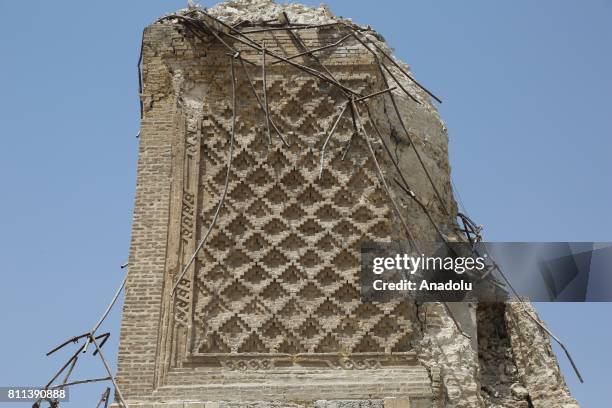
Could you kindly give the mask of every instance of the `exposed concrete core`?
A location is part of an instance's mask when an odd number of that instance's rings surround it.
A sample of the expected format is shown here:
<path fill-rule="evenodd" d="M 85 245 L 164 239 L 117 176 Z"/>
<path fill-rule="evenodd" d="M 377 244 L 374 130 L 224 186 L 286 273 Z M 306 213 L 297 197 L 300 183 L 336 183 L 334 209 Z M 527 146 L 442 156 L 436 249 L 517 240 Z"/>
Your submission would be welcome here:
<path fill-rule="evenodd" d="M 324 141 L 347 101 L 346 91 L 272 56 L 266 57 L 265 98 L 262 53 L 228 36 L 215 37 L 214 30 L 234 32 L 193 7 L 176 14 L 204 20 L 214 32 L 196 32 L 178 17 L 164 18 L 146 28 L 143 40 L 143 106 L 134 221 L 120 343 L 118 382 L 131 407 L 395 407 L 574 407 L 546 337 L 517 307 L 454 304 L 449 306 L 469 338 L 461 334 L 442 303 L 416 304 L 405 299 L 384 303 L 363 303 L 359 295 L 359 246 L 362 241 L 406 240 L 404 225 L 422 242 L 441 239 L 424 211 L 392 181 L 400 176 L 391 161 L 396 160 L 403 175 L 448 240 L 461 240 L 455 221 L 457 210 L 450 184 L 446 129 L 427 93 L 389 62 L 383 78 L 378 62 L 385 58 L 375 47 L 374 55 L 350 35 L 352 28 L 359 30 L 359 39 L 391 53 L 380 34 L 332 15 L 324 5 L 318 8 L 260 0 L 227 2 L 205 12 L 246 33 L 276 24 L 277 30 L 247 34 L 275 55 L 288 57 L 337 42 L 339 46 L 292 59 L 296 63 L 325 72 L 351 91 L 365 96 L 395 85 L 396 89 L 359 105 L 355 121 L 369 136 L 356 132 L 350 112 L 342 116 L 321 160 Z M 297 30 L 297 37 L 278 25 L 286 18 L 293 24 L 347 23 Z M 257 100 L 268 100 L 270 119 L 278 129 L 267 133 L 267 118 Z M 191 265 L 189 260 L 214 219 L 211 235 Z M 236 110 L 233 103 L 230 47 L 240 52 L 234 60 Z M 431 178 L 431 183 L 415 153 L 415 146 Z M 223 207 L 215 219 L 215 210 L 224 196 Z M 225 191 L 231 149 L 232 161 Z M 172 289 L 181 276 L 175 295 Z"/>

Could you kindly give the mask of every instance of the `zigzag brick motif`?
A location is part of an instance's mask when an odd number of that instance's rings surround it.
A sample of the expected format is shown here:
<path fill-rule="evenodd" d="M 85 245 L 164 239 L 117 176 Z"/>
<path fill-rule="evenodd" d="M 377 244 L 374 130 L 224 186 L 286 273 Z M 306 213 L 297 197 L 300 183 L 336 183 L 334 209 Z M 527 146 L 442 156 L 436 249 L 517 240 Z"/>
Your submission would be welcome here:
<path fill-rule="evenodd" d="M 273 73 L 267 83 L 272 118 L 291 146 L 287 149 L 273 132 L 271 144 L 266 132 L 265 119 L 245 79 L 236 84 L 238 102 L 235 155 L 231 172 L 227 198 L 210 239 L 197 258 L 193 285 L 186 285 L 192 290 L 194 337 L 191 353 L 195 356 L 215 355 L 220 360 L 224 355 L 259 353 L 270 355 L 337 353 L 386 353 L 409 350 L 410 325 L 402 303 L 363 304 L 360 299 L 359 276 L 359 251 L 362 240 L 389 240 L 392 213 L 369 152 L 361 134 L 355 134 L 349 114 L 344 116 L 326 150 L 323 171 L 319 177 L 319 164 L 323 141 L 342 104 L 342 95 L 321 91 L 318 81 L 303 76 L 287 79 Z M 224 188 L 231 127 L 231 83 L 228 75 L 218 76 L 209 84 L 201 135 L 201 159 L 198 186 L 201 193 L 196 229 L 201 232 L 209 225 Z M 372 89 L 375 77 L 365 74 L 349 78 L 354 88 L 365 93 Z M 343 161 L 343 153 L 351 137 L 351 146 Z M 257 90 L 262 88 L 259 77 L 255 82 Z"/>

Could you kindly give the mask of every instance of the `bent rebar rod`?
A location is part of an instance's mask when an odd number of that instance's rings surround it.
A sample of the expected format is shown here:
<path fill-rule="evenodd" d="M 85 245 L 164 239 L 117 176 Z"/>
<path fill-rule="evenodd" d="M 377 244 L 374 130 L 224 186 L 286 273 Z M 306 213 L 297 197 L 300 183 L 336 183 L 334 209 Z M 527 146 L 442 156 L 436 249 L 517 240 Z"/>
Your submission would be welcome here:
<path fill-rule="evenodd" d="M 232 95 L 232 125 L 230 139 L 230 147 L 228 155 L 227 171 L 226 173 L 225 184 L 222 196 L 216 209 L 212 220 L 206 233 L 199 243 L 190 259 L 183 268 L 178 278 L 174 284 L 171 293 L 171 297 L 175 294 L 177 287 L 189 268 L 192 264 L 215 226 L 220 211 L 224 204 L 228 189 L 231 172 L 231 168 L 234 145 L 236 121 L 236 85 L 234 67 L 234 57 L 230 56 L 231 69 Z"/>

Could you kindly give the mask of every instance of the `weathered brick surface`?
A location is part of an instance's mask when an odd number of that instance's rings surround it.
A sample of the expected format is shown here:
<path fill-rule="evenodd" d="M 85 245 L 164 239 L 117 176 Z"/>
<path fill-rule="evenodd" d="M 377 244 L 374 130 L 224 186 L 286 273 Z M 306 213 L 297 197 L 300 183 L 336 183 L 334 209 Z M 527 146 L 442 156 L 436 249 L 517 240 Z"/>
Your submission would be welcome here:
<path fill-rule="evenodd" d="M 205 233 L 223 193 L 232 122 L 232 104 L 228 49 L 211 35 L 194 36 L 179 20 L 165 19 L 146 28 L 143 41 L 143 105 L 133 229 L 121 333 L 117 382 L 132 408 L 310 407 L 441 407 L 448 403 L 456 408 L 485 406 L 481 395 L 477 343 L 462 337 L 442 304 L 415 305 L 406 301 L 376 305 L 362 304 L 358 294 L 358 249 L 363 240 L 405 239 L 402 219 L 419 240 L 437 240 L 437 233 L 421 209 L 390 180 L 399 176 L 371 124 L 376 123 L 408 181 L 445 235 L 457 240 L 456 207 L 451 188 L 446 129 L 425 92 L 390 65 L 390 70 L 420 103 L 414 102 L 399 89 L 393 91 L 398 111 L 411 137 L 407 137 L 389 95 L 372 98 L 370 112 L 360 111 L 380 167 L 380 175 L 363 136 L 354 137 L 351 116 L 345 116 L 327 147 L 323 173 L 319 176 L 322 143 L 345 99 L 343 92 L 285 63 L 267 65 L 267 86 L 272 116 L 291 145 L 285 148 L 273 130 L 271 144 L 265 131 L 265 119 L 236 59 L 238 100 L 235 148 L 227 198 L 208 242 L 172 293 L 177 278 Z M 364 95 L 385 88 L 375 57 L 354 39 L 317 55 L 337 81 Z M 286 31 L 250 35 L 278 55 L 293 55 L 303 51 Z M 300 38 L 311 49 L 337 41 L 347 34 L 346 28 L 336 26 L 299 31 Z M 259 0 L 210 11 L 234 24 L 243 18 L 243 7 L 281 7 Z M 289 17 L 303 23 L 327 15 L 327 10 L 288 5 Z M 229 41 L 245 59 L 261 64 L 261 55 L 245 45 Z M 248 67 L 260 96 L 263 83 L 259 70 Z M 421 151 L 421 158 L 442 198 L 438 198 L 413 147 Z M 477 312 L 470 305 L 459 305 L 457 310 L 472 319 Z M 319 63 L 304 55 L 293 61 L 321 69 Z M 380 37 L 370 30 L 368 38 L 386 48 Z M 349 140 L 353 140 L 347 159 L 341 159 Z M 380 178 L 382 174 L 390 185 L 388 192 Z M 527 400 L 509 399 L 509 404 L 521 404 Z"/>
<path fill-rule="evenodd" d="M 141 129 L 137 189 L 129 272 L 121 335 L 118 381 L 123 392 L 131 402 L 207 398 L 214 400 L 276 400 L 280 394 L 291 400 L 314 400 L 321 396 L 340 398 L 362 398 L 372 395 L 429 397 L 431 393 L 428 375 L 424 367 L 414 366 L 414 357 L 393 357 L 389 362 L 404 358 L 411 367 L 400 370 L 402 381 L 388 381 L 383 378 L 391 372 L 382 370 L 375 375 L 359 370 L 339 371 L 315 370 L 256 371 L 244 373 L 197 370 L 197 361 L 182 369 L 189 346 L 186 328 L 176 325 L 168 289 L 190 250 L 186 247 L 184 194 L 189 178 L 194 175 L 191 161 L 199 159 L 199 153 L 191 157 L 184 136 L 199 132 L 200 120 L 194 117 L 192 102 L 194 90 L 187 85 L 216 80 L 219 75 L 227 76 L 228 58 L 223 47 L 204 43 L 197 39 L 191 38 L 175 24 L 154 24 L 145 31 L 143 47 L 144 113 Z M 372 74 L 372 57 L 366 50 L 352 43 L 321 59 L 341 80 L 353 80 L 352 86 L 362 86 Z M 280 65 L 269 68 L 269 82 L 296 81 L 311 80 L 308 76 L 290 67 Z M 337 39 L 339 34 L 335 29 L 300 33 L 307 45 L 313 48 Z M 290 54 L 300 52 L 288 33 L 278 32 L 269 47 L 275 52 Z M 218 201 L 213 195 L 201 203 L 193 203 L 204 207 L 191 212 L 205 211 Z M 331 158 L 342 147 L 334 141 L 328 151 Z M 242 56 L 256 60 L 261 57 L 244 48 Z M 384 221 L 391 214 L 385 204 L 381 209 Z M 356 143 L 354 157 L 368 156 L 360 151 L 361 147 Z M 376 182 L 376 173 L 371 174 L 367 182 Z M 201 168 L 213 174 L 204 161 Z M 349 176 L 340 183 L 350 183 Z M 223 74 L 216 74 L 214 70 L 224 70 Z"/>
<path fill-rule="evenodd" d="M 153 390 L 153 380 L 160 319 L 160 303 L 164 280 L 163 279 L 166 260 L 166 239 L 168 232 L 168 218 L 170 194 L 170 179 L 172 147 L 170 143 L 173 126 L 174 107 L 172 101 L 164 101 L 148 112 L 142 122 L 140 137 L 140 142 L 136 196 L 129 264 L 129 271 L 122 320 L 118 378 L 121 385 L 133 393 L 145 393 Z"/>

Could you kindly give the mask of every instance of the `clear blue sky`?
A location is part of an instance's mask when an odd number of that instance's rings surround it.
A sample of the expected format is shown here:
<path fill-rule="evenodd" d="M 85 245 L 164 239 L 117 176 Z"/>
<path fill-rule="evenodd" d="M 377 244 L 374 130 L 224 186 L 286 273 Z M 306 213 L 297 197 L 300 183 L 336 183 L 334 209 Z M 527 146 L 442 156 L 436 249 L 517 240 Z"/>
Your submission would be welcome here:
<path fill-rule="evenodd" d="M 186 6 L 186 1 L 155 0 L 105 1 L 0 1 L 0 134 L 3 140 L 0 149 L 0 257 L 1 261 L 0 310 L 3 330 L 0 339 L 0 385 L 41 385 L 61 363 L 64 355 L 46 358 L 44 353 L 68 337 L 89 330 L 124 276 L 118 266 L 127 260 L 137 157 L 138 107 L 136 65 L 142 28 L 164 13 Z M 486 238 L 495 241 L 612 241 L 612 103 L 612 1 L 604 0 L 420 1 L 411 2 L 389 1 L 329 1 L 332 11 L 375 27 L 410 65 L 418 78 L 445 100 L 440 111 L 448 125 L 454 178 L 470 214 L 486 227 Z M 610 304 L 542 304 L 537 307 L 548 324 L 570 346 L 587 382 L 579 385 L 563 357 L 559 357 L 573 393 L 585 407 L 609 407 L 612 330 Z M 95 406 L 103 385 L 75 387 L 69 407 Z M 105 350 L 114 363 L 120 313 L 118 308 L 105 326 L 114 334 Z M 74 377 L 103 376 L 102 367 L 89 357 Z"/>

